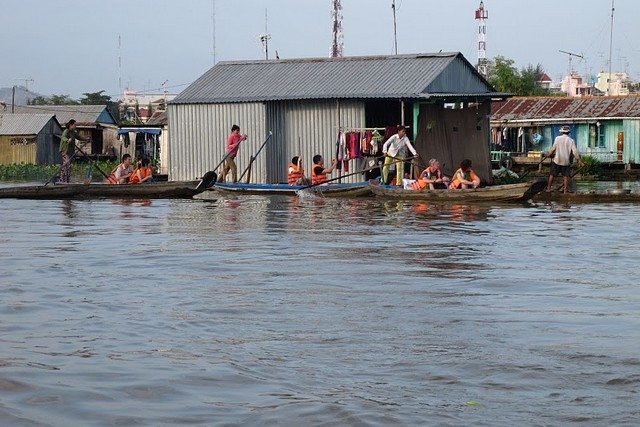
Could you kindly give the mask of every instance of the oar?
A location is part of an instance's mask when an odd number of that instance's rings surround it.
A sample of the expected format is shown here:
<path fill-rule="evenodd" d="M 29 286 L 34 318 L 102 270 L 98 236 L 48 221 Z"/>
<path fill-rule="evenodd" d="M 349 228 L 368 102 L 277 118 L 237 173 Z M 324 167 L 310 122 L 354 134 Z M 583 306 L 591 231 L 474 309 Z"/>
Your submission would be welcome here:
<path fill-rule="evenodd" d="M 253 164 L 258 156 L 262 150 L 266 145 L 271 138 L 273 134 L 270 130 L 267 137 L 265 140 L 259 148 L 255 155 L 251 156 L 249 163 L 245 170 L 243 172 L 238 181 L 242 181 L 243 178 L 248 171 L 247 179 L 247 183 L 249 183 L 251 178 L 251 172 L 250 172 Z"/>
<path fill-rule="evenodd" d="M 105 179 L 108 179 L 109 176 L 98 167 L 96 162 L 94 161 L 90 158 L 81 150 L 74 144 L 74 148 L 91 164 L 91 166 L 96 168 Z"/>
<path fill-rule="evenodd" d="M 533 169 L 531 169 L 523 174 L 520 178 L 522 180 L 528 176 L 531 172 L 532 170 L 537 169 L 538 169 L 543 162 L 547 159 L 547 155 L 543 155 L 541 160 L 536 165 Z"/>

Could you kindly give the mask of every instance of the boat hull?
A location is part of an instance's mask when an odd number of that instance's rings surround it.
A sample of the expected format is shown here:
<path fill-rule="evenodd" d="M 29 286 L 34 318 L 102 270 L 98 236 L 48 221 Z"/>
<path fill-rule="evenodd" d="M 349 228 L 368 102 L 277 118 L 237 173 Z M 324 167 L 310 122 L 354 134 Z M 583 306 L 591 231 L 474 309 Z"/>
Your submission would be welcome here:
<path fill-rule="evenodd" d="M 536 194 L 544 189 L 544 180 L 538 180 L 533 182 L 486 187 L 475 189 L 449 190 L 425 190 L 421 191 L 407 190 L 397 187 L 371 184 L 371 190 L 378 197 L 399 199 L 406 200 L 415 200 L 435 202 L 509 202 L 527 201 Z"/>
<path fill-rule="evenodd" d="M 573 193 L 565 194 L 557 192 L 555 193 L 549 193 L 543 192 L 536 195 L 533 200 L 537 202 L 553 202 L 571 204 L 586 204 L 609 203 L 640 203 L 640 193 L 628 193 L 624 194 L 606 193 Z"/>
<path fill-rule="evenodd" d="M 367 182 L 351 184 L 330 184 L 306 188 L 303 186 L 291 186 L 287 184 L 245 184 L 217 183 L 210 189 L 222 194 L 265 195 L 284 195 L 295 196 L 301 191 L 321 195 L 325 197 L 362 197 L 371 195 L 371 190 Z"/>
<path fill-rule="evenodd" d="M 199 181 L 188 181 L 184 182 L 173 182 L 133 185 L 85 184 L 67 184 L 13 187 L 7 188 L 0 188 L 0 198 L 29 199 L 85 199 L 118 198 L 162 199 L 179 198 L 191 198 L 205 189 L 197 189 Z"/>

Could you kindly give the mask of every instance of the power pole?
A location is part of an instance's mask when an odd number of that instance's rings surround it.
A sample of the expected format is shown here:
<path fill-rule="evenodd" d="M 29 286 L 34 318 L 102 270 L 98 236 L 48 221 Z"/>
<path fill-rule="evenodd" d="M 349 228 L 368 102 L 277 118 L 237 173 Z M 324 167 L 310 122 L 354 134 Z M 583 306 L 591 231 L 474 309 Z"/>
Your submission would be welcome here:
<path fill-rule="evenodd" d="M 394 50 L 396 56 L 398 53 L 397 33 L 397 29 L 396 8 L 396 1 L 392 0 L 393 21 L 394 41 Z"/>
<path fill-rule="evenodd" d="M 216 35 L 216 1 L 212 0 L 212 47 L 213 61 L 214 65 L 216 64 L 217 56 Z"/>
<path fill-rule="evenodd" d="M 612 0 L 611 13 L 610 39 L 609 54 L 609 65 L 608 82 L 607 95 L 610 96 L 611 94 L 612 66 L 612 57 L 613 37 L 614 15 L 615 9 L 614 0 Z"/>

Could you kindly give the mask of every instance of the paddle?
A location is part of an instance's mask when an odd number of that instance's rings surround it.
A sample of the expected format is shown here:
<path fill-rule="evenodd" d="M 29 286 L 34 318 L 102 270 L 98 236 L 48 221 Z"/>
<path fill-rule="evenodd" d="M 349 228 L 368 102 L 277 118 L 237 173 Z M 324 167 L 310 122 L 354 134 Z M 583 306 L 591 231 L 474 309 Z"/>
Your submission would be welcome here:
<path fill-rule="evenodd" d="M 242 181 L 243 177 L 247 174 L 247 183 L 249 183 L 251 178 L 251 168 L 257 157 L 272 137 L 273 134 L 270 130 L 267 137 L 265 140 L 259 148 L 255 155 L 251 156 L 249 163 L 245 170 L 243 172 L 238 181 Z"/>
<path fill-rule="evenodd" d="M 547 156 L 546 155 L 542 155 L 542 159 L 535 165 L 535 167 L 524 173 L 520 178 L 520 180 L 524 180 L 531 172 L 532 170 L 537 169 L 538 169 L 547 158 Z"/>
<path fill-rule="evenodd" d="M 359 171 L 343 175 L 342 176 L 327 180 L 321 183 L 313 184 L 305 186 L 299 189 L 300 191 L 326 184 L 327 183 L 339 180 L 342 178 L 361 174 L 365 173 L 365 172 L 381 168 L 384 165 L 376 165 Z M 415 156 L 404 159 L 397 159 L 400 160 L 407 161 L 415 158 L 419 156 Z"/>
<path fill-rule="evenodd" d="M 74 144 L 74 147 L 77 153 L 78 151 L 91 165 L 91 166 L 96 168 L 105 179 L 108 179 L 109 176 L 98 167 L 96 162 L 90 158 L 81 150 Z M 76 154 L 75 152 L 74 155 Z"/>

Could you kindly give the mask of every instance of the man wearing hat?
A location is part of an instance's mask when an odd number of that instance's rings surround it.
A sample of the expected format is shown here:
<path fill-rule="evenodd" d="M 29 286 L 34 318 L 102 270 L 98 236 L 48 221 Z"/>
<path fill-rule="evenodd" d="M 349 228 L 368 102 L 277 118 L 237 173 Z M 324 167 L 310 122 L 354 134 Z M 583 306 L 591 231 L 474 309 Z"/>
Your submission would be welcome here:
<path fill-rule="evenodd" d="M 569 135 L 571 129 L 567 126 L 560 127 L 560 134 L 555 140 L 551 150 L 547 153 L 546 157 L 553 157 L 550 170 L 550 175 L 548 179 L 547 192 L 551 192 L 555 175 L 563 175 L 563 193 L 568 193 L 571 174 L 571 156 L 572 154 L 582 167 L 584 164 L 580 157 L 575 141 Z"/>

